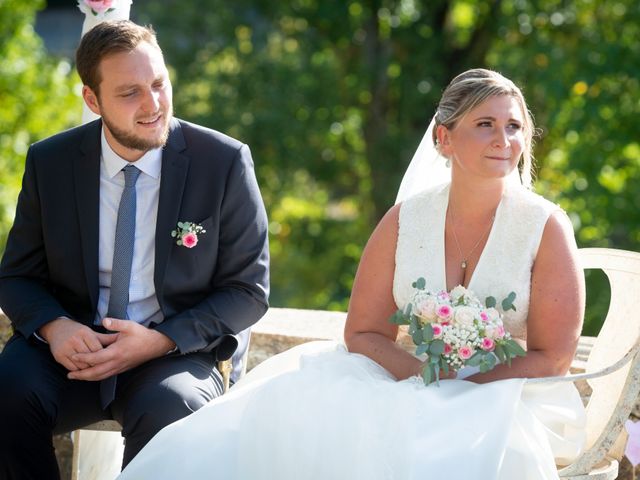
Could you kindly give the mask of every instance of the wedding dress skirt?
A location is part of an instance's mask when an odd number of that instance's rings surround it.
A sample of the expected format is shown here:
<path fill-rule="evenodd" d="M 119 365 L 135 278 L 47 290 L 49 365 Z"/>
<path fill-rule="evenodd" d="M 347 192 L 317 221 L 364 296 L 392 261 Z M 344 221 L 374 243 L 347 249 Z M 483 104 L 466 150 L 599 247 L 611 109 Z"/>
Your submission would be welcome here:
<path fill-rule="evenodd" d="M 282 480 L 390 480 L 431 479 L 466 480 L 471 479 L 532 480 L 557 479 L 555 463 L 567 463 L 579 453 L 584 441 L 584 408 L 573 384 L 528 385 L 521 379 L 504 380 L 481 385 L 462 380 L 445 380 L 427 387 L 416 377 L 398 382 L 383 368 L 365 356 L 348 353 L 343 345 L 332 342 L 310 342 L 273 357 L 255 368 L 227 393 L 188 417 L 160 431 L 122 473 L 120 480 L 213 478 L 229 480 L 267 479 Z"/>

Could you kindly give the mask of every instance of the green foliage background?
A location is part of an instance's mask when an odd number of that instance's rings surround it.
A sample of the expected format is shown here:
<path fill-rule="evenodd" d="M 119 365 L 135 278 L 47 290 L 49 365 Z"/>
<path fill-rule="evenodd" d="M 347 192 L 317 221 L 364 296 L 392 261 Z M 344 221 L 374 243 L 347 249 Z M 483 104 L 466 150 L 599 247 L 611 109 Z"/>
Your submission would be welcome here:
<path fill-rule="evenodd" d="M 33 30 L 36 9 L 44 8 L 45 0 L 37 0 L 26 2 L 19 0 L 0 0 L 0 252 L 4 250 L 7 234 L 14 217 L 15 203 L 19 190 L 26 152 L 31 143 L 79 122 L 81 111 L 74 89 L 77 79 L 68 60 L 55 59 L 48 57 L 41 40 Z"/>
<path fill-rule="evenodd" d="M 500 70 L 522 86 L 542 133 L 535 148 L 539 166 L 537 190 L 566 209 L 575 226 L 579 247 L 602 246 L 640 251 L 640 201 L 636 187 L 640 174 L 640 146 L 636 132 L 640 108 L 640 5 L 634 0 L 507 0 L 503 1 L 443 0 L 238 0 L 164 1 L 134 0 L 132 19 L 154 25 L 172 72 L 176 115 L 228 133 L 250 144 L 270 220 L 272 260 L 272 305 L 311 308 L 345 309 L 359 256 L 376 222 L 393 202 L 401 176 L 431 117 L 442 89 L 454 75 L 469 67 L 482 66 Z M 7 234 L 27 143 L 79 121 L 80 100 L 71 96 L 76 77 L 68 72 L 68 63 L 47 58 L 31 29 L 34 9 L 43 3 L 2 0 L 0 6 L 2 32 L 0 92 L 0 207 L 0 240 Z M 588 280 L 589 303 L 585 333 L 594 334 L 608 305 L 606 279 L 592 275 Z M 35 70 L 36 62 L 45 62 L 46 67 Z"/>

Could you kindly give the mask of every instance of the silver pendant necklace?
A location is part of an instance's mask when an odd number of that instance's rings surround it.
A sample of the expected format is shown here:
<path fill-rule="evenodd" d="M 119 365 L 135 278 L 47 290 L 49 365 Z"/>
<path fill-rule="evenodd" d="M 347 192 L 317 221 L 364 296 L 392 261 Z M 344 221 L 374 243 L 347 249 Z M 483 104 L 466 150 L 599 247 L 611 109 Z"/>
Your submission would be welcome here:
<path fill-rule="evenodd" d="M 468 265 L 468 260 L 484 238 L 490 230 L 495 218 L 495 211 L 490 220 L 487 227 L 479 238 L 475 244 L 465 257 L 462 252 L 456 232 L 454 219 L 450 209 L 448 209 L 449 216 L 451 220 L 451 225 L 454 238 L 459 255 L 462 259 L 460 266 L 465 271 Z"/>

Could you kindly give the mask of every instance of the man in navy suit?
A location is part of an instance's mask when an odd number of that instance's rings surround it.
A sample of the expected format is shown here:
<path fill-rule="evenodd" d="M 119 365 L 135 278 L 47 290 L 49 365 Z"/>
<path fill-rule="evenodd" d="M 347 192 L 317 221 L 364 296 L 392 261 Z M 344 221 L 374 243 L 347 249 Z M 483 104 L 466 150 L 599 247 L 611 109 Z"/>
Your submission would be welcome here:
<path fill-rule="evenodd" d="M 15 332 L 0 356 L 0 479 L 40 479 L 59 478 L 51 437 L 53 433 L 69 431 L 101 419 L 117 419 L 123 426 L 125 464 L 164 426 L 191 413 L 224 391 L 216 363 L 233 355 L 238 345 L 237 335 L 257 321 L 268 309 L 268 246 L 266 214 L 255 177 L 249 147 L 218 132 L 173 118 L 171 82 L 154 31 L 128 21 L 102 22 L 83 37 L 76 58 L 87 106 L 102 118 L 38 142 L 29 149 L 15 220 L 0 267 L 0 306 L 12 322 Z M 116 297 L 116 259 L 125 249 L 117 239 L 125 188 L 134 188 L 134 210 L 127 210 L 134 225 L 130 231 L 133 254 L 129 255 L 124 314 L 119 318 L 112 316 L 110 296 Z M 135 180 L 125 185 L 125 167 L 135 166 Z"/>

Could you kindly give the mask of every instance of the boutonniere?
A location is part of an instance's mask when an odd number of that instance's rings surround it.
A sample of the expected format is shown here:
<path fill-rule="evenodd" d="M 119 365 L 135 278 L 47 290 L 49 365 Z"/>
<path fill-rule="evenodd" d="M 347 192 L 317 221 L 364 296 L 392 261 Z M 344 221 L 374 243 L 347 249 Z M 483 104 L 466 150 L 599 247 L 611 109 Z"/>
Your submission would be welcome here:
<path fill-rule="evenodd" d="M 177 239 L 175 243 L 179 246 L 183 246 L 188 248 L 192 248 L 196 246 L 198 242 L 198 234 L 203 234 L 207 231 L 199 224 L 191 222 L 177 222 L 177 228 L 171 232 L 171 236 Z"/>

